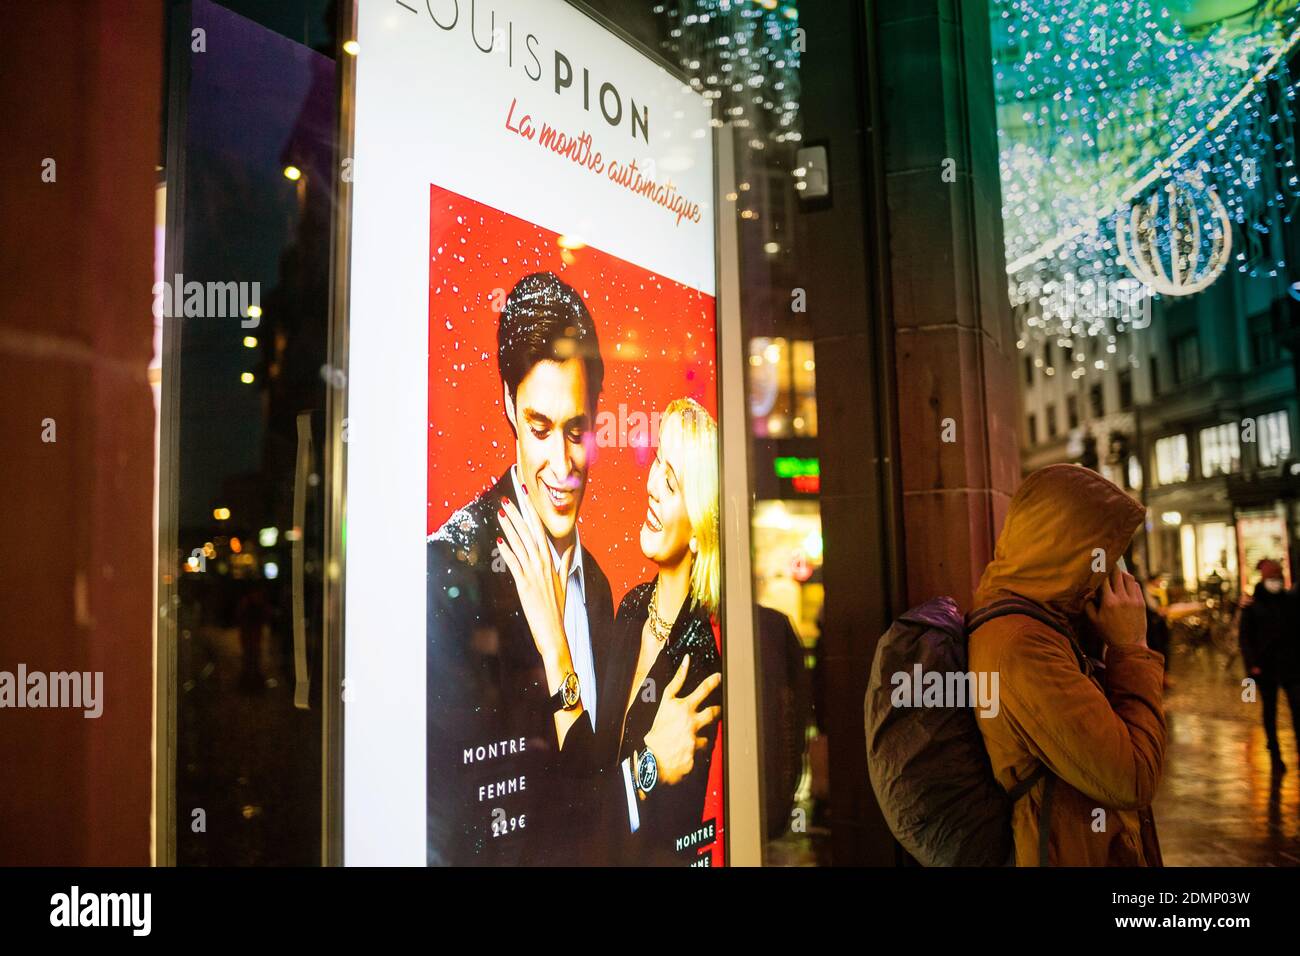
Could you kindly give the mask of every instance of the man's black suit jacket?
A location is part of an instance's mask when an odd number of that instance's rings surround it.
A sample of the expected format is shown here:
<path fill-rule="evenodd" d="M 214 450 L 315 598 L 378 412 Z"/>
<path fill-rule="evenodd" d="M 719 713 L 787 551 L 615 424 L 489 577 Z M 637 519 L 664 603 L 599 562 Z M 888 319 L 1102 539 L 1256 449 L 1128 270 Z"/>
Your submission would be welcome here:
<path fill-rule="evenodd" d="M 613 764 L 617 723 L 604 717 L 621 714 L 626 701 L 602 678 L 610 656 L 614 617 L 610 584 L 589 549 L 583 555 L 585 601 L 597 679 L 597 714 L 603 719 L 595 732 L 586 713 L 572 728 L 561 752 L 556 745 L 551 694 L 512 577 L 497 549 L 500 499 L 516 499 L 509 470 L 486 493 L 452 515 L 427 543 L 427 855 L 429 864 L 563 864 L 593 861 L 590 855 L 599 851 L 597 834 L 588 832 L 597 777 Z"/>

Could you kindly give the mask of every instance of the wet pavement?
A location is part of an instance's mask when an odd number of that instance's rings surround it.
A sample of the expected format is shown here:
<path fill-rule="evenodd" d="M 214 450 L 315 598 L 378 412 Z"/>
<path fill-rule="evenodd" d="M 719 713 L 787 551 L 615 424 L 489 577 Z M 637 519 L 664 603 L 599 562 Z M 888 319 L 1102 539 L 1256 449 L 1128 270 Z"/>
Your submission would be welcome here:
<path fill-rule="evenodd" d="M 1174 866 L 1300 866 L 1300 762 L 1285 694 L 1279 694 L 1278 724 L 1281 753 L 1289 771 L 1278 778 L 1272 773 L 1262 723 L 1260 702 L 1243 702 L 1243 671 L 1239 657 L 1230 659 L 1215 647 L 1175 645 L 1169 667 L 1172 684 L 1165 696 L 1169 733 L 1164 772 L 1154 811 L 1165 865 Z"/>

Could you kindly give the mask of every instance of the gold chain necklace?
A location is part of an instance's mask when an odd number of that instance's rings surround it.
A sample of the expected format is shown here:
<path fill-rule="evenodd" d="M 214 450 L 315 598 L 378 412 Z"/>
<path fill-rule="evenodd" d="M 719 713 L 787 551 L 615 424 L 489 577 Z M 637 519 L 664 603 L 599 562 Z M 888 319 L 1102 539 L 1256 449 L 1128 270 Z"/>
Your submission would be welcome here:
<path fill-rule="evenodd" d="M 656 604 L 658 589 L 658 582 L 657 578 L 648 607 L 648 617 L 652 633 L 659 642 L 665 642 L 671 634 L 672 625 L 659 614 Z"/>

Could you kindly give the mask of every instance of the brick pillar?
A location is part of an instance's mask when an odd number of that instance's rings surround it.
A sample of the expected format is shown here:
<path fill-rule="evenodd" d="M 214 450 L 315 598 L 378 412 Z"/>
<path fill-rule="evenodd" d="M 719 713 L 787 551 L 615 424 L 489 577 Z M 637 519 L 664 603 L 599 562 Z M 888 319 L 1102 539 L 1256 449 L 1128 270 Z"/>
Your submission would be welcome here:
<path fill-rule="evenodd" d="M 889 0 L 875 4 L 889 249 L 889 268 L 897 386 L 897 420 L 908 604 L 947 593 L 966 605 L 988 559 L 1019 476 L 1017 418 L 1019 412 L 1013 328 L 1007 298 L 988 14 L 986 0 Z M 956 441 L 943 441 L 946 419 Z"/>
<path fill-rule="evenodd" d="M 159 150 L 163 5 L 94 0 L 51 0 L 13 6 L 0 37 L 0 113 L 6 117 L 6 147 L 0 151 L 0 254 L 4 292 L 0 309 L 0 354 L 3 358 L 0 489 L 0 670 L 103 671 L 103 716 L 87 720 L 80 710 L 0 709 L 0 864 L 148 864 L 150 856 L 154 416 L 146 374 L 152 343 L 151 303 L 155 166 Z M 55 160 L 54 182 L 41 181 L 44 159 Z"/>

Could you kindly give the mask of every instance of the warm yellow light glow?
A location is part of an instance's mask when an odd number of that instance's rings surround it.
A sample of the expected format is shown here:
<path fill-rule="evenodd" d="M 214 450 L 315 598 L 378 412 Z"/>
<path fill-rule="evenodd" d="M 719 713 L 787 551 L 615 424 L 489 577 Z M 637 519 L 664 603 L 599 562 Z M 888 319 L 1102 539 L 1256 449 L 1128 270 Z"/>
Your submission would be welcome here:
<path fill-rule="evenodd" d="M 231 536 L 229 543 L 230 550 L 235 554 L 240 554 L 242 550 L 242 543 L 238 537 Z"/>
<path fill-rule="evenodd" d="M 302 175 L 302 171 L 298 167 L 291 165 L 284 167 L 283 173 L 285 177 L 292 181 L 296 181 L 300 179 Z"/>
<path fill-rule="evenodd" d="M 214 508 L 213 515 L 215 519 L 224 521 L 229 519 L 231 513 L 229 509 L 224 507 Z"/>
<path fill-rule="evenodd" d="M 352 56 L 356 56 L 359 52 L 359 44 L 355 39 L 351 39 L 344 42 L 342 46 L 343 51 Z"/>
<path fill-rule="evenodd" d="M 243 338 L 243 343 L 246 348 L 256 348 L 258 344 L 258 339 L 254 336 L 247 336 Z"/>
<path fill-rule="evenodd" d="M 247 316 L 251 318 L 260 318 L 263 313 L 259 305 L 249 305 L 246 310 Z"/>
<path fill-rule="evenodd" d="M 254 382 L 254 374 L 248 371 L 241 373 L 240 379 L 243 384 L 250 384 Z"/>

